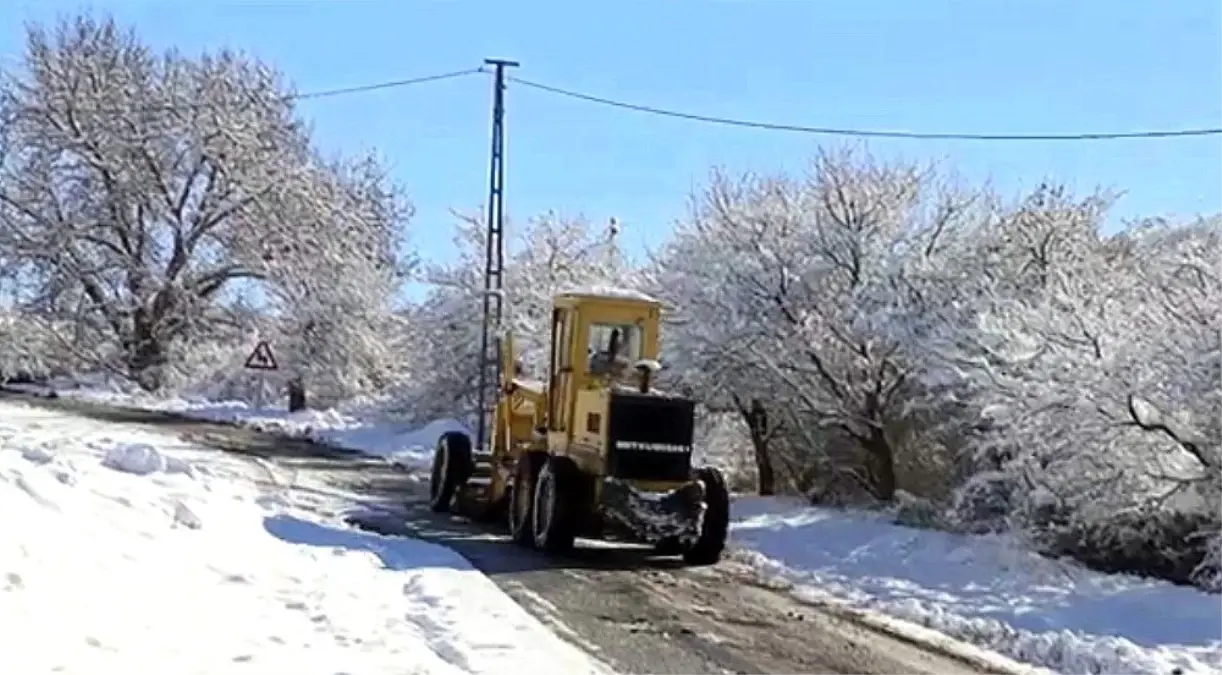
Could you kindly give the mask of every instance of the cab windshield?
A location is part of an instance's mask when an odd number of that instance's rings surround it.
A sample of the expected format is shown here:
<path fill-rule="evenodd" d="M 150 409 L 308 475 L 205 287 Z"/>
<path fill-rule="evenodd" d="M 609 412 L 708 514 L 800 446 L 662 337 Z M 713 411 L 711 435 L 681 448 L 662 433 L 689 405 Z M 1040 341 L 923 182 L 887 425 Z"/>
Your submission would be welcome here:
<path fill-rule="evenodd" d="M 641 358 L 642 340 L 641 327 L 631 324 L 619 324 L 598 323 L 590 325 L 588 348 L 590 374 L 609 375 L 619 379 L 631 374 L 633 365 Z"/>

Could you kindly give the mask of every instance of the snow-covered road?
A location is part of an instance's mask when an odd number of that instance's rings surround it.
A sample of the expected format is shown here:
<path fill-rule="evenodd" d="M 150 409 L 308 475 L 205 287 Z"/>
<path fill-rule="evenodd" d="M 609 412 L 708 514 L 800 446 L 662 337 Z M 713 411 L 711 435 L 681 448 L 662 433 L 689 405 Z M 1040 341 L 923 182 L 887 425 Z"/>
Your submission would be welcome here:
<path fill-rule="evenodd" d="M 313 556 L 345 557 L 372 550 L 378 561 L 359 571 L 327 569 L 336 561 L 315 559 L 294 577 L 316 579 L 302 610 L 282 611 L 278 600 L 256 625 L 235 630 L 239 635 L 285 638 L 296 621 L 326 614 L 330 625 L 311 625 L 314 640 L 339 642 L 353 650 L 384 649 L 389 655 L 360 654 L 349 668 L 331 672 L 412 673 L 413 658 L 397 663 L 392 649 L 382 647 L 394 637 L 405 651 L 430 651 L 462 670 L 479 658 L 494 668 L 517 657 L 500 651 L 531 645 L 534 672 L 577 671 L 569 656 L 552 657 L 555 637 L 530 634 L 539 626 L 492 602 L 485 585 L 491 581 L 561 638 L 623 673 L 761 672 L 932 673 L 1030 672 L 980 653 L 895 639 L 756 584 L 749 567 L 730 563 L 706 568 L 684 568 L 667 559 L 652 560 L 639 549 L 588 542 L 561 560 L 524 548 L 461 518 L 435 515 L 425 506 L 419 476 L 380 459 L 228 426 L 60 400 L 36 402 L 38 406 L 107 421 L 87 424 L 109 439 L 96 444 L 87 464 L 98 468 L 110 454 L 114 464 L 145 474 L 136 483 L 167 482 L 176 490 L 183 479 L 180 461 L 191 467 L 193 484 L 202 476 L 223 477 L 226 484 L 243 486 L 236 501 L 257 504 L 255 520 L 280 543 L 301 543 Z M 198 532 L 220 527 L 204 505 L 172 494 L 150 528 L 188 529 L 198 520 Z M 297 582 L 270 583 L 276 573 L 247 558 L 271 559 L 240 539 L 241 561 L 212 569 L 259 569 L 260 587 L 282 595 Z M 455 550 L 487 576 L 446 585 L 444 568 L 469 569 L 448 550 Z M 367 592 L 363 577 L 378 575 L 378 567 L 391 567 L 393 587 Z M 209 652 L 218 653 L 238 635 L 217 635 Z M 379 537 L 339 525 L 341 518 L 389 537 Z M 211 605 L 210 621 L 229 621 L 226 608 Z M 211 574 L 183 581 L 205 587 L 218 584 Z M 420 550 L 416 539 L 427 539 L 448 548 Z M 189 512 L 184 525 L 172 525 L 181 503 Z M 167 438 L 167 433 L 178 434 L 214 451 Z M 40 423 L 28 414 L 15 431 Z M 249 667 L 241 662 L 219 672 L 243 671 Z M 331 663 L 347 663 L 343 650 L 335 653 Z M 368 616 L 352 618 L 351 613 L 366 605 Z M 175 606 L 159 608 L 178 622 Z M 81 426 L 69 417 L 55 426 Z M 223 494 L 198 502 L 229 501 Z M 155 431 L 149 440 L 132 430 Z M 420 589 L 427 569 L 430 590 Z M 450 601 L 439 607 L 431 606 L 437 597 Z M 232 537 L 214 545 L 234 547 Z M 328 608 L 342 602 L 352 611 Z M 157 513 L 155 498 L 145 509 Z M 169 635 L 180 635 L 181 623 Z"/>
<path fill-rule="evenodd" d="M 886 514 L 821 509 L 774 499 L 744 498 L 735 501 L 732 539 L 738 561 L 749 564 L 763 581 L 786 580 L 796 599 L 817 604 L 832 601 L 878 617 L 903 619 L 1026 662 L 1064 672 L 1183 674 L 1222 672 L 1222 601 L 1216 596 L 1163 582 L 1090 572 L 1074 564 L 1043 560 L 1006 536 L 980 537 L 913 529 L 893 524 Z M 426 467 L 436 436 L 453 425 L 442 420 L 419 430 L 338 413 L 309 411 L 293 415 L 273 410 L 251 410 L 243 405 L 206 402 L 135 400 L 100 391 L 70 390 L 64 394 L 110 405 L 134 405 L 308 438 L 386 458 L 410 468 Z"/>
<path fill-rule="evenodd" d="M 603 667 L 554 635 L 452 550 L 415 540 L 386 538 L 350 530 L 316 512 L 301 509 L 256 484 L 267 479 L 258 465 L 164 435 L 84 419 L 58 412 L 0 402 L 0 647 L 5 672 L 20 673 L 270 673 L 595 673 Z"/>

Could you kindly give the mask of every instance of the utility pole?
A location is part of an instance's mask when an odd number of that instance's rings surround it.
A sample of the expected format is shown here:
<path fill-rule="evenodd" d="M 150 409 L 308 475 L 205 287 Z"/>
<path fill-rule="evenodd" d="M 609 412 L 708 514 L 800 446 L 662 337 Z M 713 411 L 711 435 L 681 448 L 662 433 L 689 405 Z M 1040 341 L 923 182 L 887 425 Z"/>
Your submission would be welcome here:
<path fill-rule="evenodd" d="M 518 62 L 499 59 L 485 59 L 484 64 L 494 67 L 494 80 L 488 205 L 486 215 L 487 229 L 479 383 L 476 452 L 490 451 L 489 428 L 499 394 L 501 377 L 501 335 L 504 298 L 503 290 L 504 241 L 503 236 L 504 214 L 504 113 L 505 67 L 519 67 Z"/>

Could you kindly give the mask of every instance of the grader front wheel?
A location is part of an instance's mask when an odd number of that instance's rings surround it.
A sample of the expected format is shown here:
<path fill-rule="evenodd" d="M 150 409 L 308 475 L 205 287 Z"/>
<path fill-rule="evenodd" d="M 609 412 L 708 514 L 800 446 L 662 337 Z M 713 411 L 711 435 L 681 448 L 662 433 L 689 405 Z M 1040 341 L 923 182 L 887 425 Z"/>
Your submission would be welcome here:
<path fill-rule="evenodd" d="M 474 460 L 470 438 L 466 434 L 459 432 L 447 432 L 439 438 L 431 469 L 429 490 L 431 511 L 442 513 L 449 511 L 453 498 L 470 476 L 474 467 Z"/>

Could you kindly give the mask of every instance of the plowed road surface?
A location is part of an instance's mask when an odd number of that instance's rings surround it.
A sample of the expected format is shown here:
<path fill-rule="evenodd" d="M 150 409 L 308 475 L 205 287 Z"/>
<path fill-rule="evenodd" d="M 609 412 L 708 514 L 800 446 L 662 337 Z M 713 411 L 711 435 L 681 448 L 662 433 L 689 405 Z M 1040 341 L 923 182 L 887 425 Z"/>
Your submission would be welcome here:
<path fill-rule="evenodd" d="M 354 524 L 389 535 L 420 537 L 450 546 L 472 561 L 511 596 L 560 635 L 623 673 L 912 673 L 948 674 L 988 672 L 989 667 L 863 627 L 837 612 L 800 603 L 783 592 L 760 586 L 746 567 L 729 561 L 708 568 L 684 568 L 672 559 L 650 557 L 645 549 L 594 543 L 584 544 L 569 558 L 555 560 L 511 544 L 493 528 L 477 526 L 456 517 L 432 514 L 424 503 L 426 483 L 384 462 L 301 441 L 287 440 L 246 429 L 189 420 L 161 413 L 111 409 L 64 399 L 46 400 L 18 397 L 32 403 L 118 423 L 148 426 L 190 437 L 192 441 L 270 462 L 282 476 L 309 477 L 308 483 L 361 494 L 372 508 Z M 295 489 L 278 482 L 276 489 Z"/>

